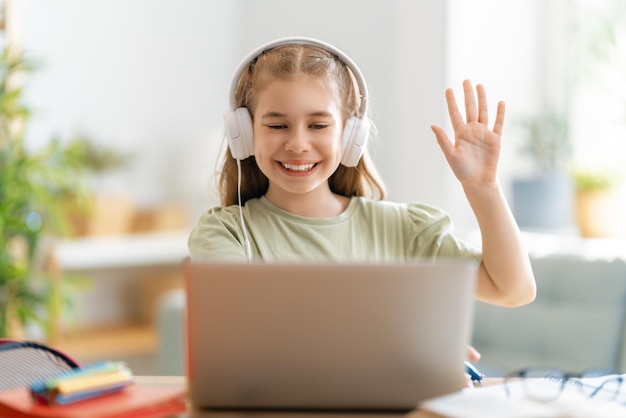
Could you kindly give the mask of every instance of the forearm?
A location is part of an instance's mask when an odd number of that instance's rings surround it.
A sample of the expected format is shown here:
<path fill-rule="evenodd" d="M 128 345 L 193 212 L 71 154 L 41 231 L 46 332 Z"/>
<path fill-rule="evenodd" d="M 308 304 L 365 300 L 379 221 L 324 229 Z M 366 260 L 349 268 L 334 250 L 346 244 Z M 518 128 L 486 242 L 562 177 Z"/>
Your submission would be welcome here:
<path fill-rule="evenodd" d="M 534 299 L 536 292 L 536 286 L 528 255 L 522 244 L 519 229 L 511 212 L 500 187 L 497 184 L 493 186 L 465 187 L 465 193 L 476 217 L 480 228 L 482 239 L 483 261 L 479 270 L 476 296 L 479 300 L 494 304 L 509 306 L 519 306 L 530 302 Z"/>

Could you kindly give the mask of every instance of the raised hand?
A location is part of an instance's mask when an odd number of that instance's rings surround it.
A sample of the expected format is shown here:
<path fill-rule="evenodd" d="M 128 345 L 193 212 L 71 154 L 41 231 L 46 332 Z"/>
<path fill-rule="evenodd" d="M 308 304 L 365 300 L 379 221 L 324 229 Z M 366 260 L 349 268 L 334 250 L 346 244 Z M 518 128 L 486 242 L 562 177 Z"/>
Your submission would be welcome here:
<path fill-rule="evenodd" d="M 500 101 L 497 106 L 496 119 L 492 129 L 488 127 L 488 113 L 486 91 L 480 83 L 476 87 L 478 101 L 477 105 L 472 84 L 469 80 L 464 80 L 463 85 L 465 100 L 465 108 L 466 120 L 464 121 L 457 104 L 453 90 L 448 88 L 445 92 L 448 110 L 454 133 L 454 143 L 450 140 L 444 130 L 440 127 L 435 125 L 431 127 L 444 154 L 457 179 L 465 186 L 497 185 L 497 168 L 501 146 L 501 138 L 505 113 L 505 107 L 504 102 Z"/>

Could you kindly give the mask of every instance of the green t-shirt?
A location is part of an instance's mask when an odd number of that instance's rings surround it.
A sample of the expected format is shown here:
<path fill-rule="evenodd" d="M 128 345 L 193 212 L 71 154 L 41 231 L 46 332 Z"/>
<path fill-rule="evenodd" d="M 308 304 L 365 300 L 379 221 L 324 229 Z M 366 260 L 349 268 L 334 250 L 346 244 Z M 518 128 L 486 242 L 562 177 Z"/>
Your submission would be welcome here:
<path fill-rule="evenodd" d="M 452 223 L 448 215 L 440 209 L 425 204 L 404 204 L 353 197 L 345 211 L 338 216 L 330 218 L 311 218 L 295 215 L 276 206 L 265 198 L 247 200 L 242 209 L 250 243 L 253 260 L 266 262 L 295 261 L 380 262 L 406 261 L 418 259 L 453 258 L 472 258 L 480 261 L 481 255 L 480 250 L 455 237 L 452 232 Z M 238 205 L 224 207 L 215 207 L 203 214 L 190 234 L 188 244 L 192 260 L 208 259 L 230 261 L 246 261 L 244 233 L 241 226 Z"/>

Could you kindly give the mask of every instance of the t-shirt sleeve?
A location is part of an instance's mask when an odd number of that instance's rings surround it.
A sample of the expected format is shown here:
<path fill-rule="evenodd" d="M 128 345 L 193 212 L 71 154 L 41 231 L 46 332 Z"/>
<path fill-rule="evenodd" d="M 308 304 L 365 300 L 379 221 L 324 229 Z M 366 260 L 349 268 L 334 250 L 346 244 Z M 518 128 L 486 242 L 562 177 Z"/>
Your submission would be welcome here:
<path fill-rule="evenodd" d="M 216 207 L 209 210 L 202 215 L 192 230 L 188 239 L 188 248 L 192 261 L 208 260 L 241 261 L 247 260 L 245 251 L 243 234 L 237 213 L 231 210 L 227 207 Z"/>
<path fill-rule="evenodd" d="M 446 212 L 438 208 L 428 205 L 415 203 L 407 205 L 408 226 L 406 230 L 406 238 L 408 255 L 418 258 L 428 258 L 432 259 L 443 258 L 468 258 L 481 262 L 482 254 L 480 249 L 454 235 L 452 220 Z"/>

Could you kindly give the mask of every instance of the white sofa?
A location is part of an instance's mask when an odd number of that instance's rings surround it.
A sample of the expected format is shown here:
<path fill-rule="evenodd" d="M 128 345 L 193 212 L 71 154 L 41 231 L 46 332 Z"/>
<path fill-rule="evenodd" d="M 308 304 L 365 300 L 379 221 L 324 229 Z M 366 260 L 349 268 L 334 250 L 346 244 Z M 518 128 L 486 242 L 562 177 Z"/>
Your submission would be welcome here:
<path fill-rule="evenodd" d="M 626 372 L 626 261 L 621 258 L 589 258 L 571 255 L 548 255 L 532 258 L 533 270 L 537 281 L 538 291 L 536 300 L 531 304 L 517 308 L 504 308 L 480 303 L 476 304 L 473 344 L 482 354 L 481 366 L 487 375 L 502 375 L 517 369 L 535 365 L 561 368 L 567 371 L 576 372 L 592 368 L 600 368 Z"/>

